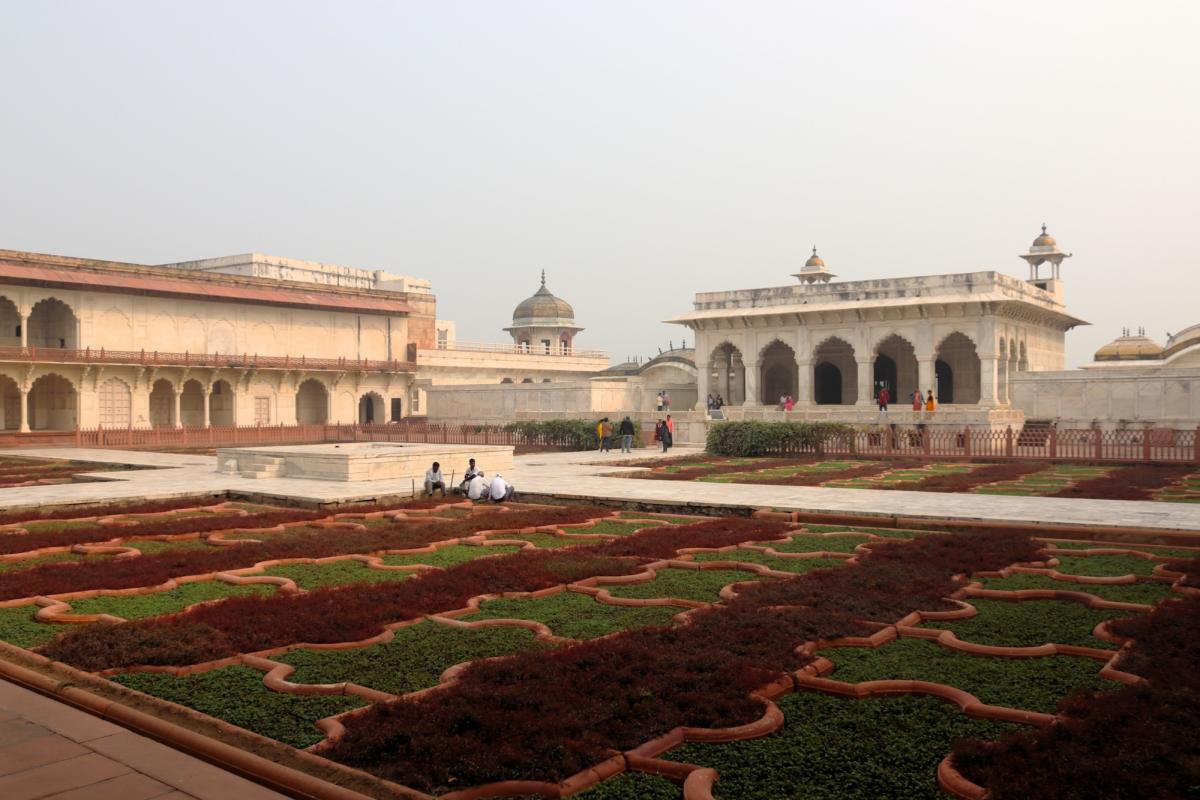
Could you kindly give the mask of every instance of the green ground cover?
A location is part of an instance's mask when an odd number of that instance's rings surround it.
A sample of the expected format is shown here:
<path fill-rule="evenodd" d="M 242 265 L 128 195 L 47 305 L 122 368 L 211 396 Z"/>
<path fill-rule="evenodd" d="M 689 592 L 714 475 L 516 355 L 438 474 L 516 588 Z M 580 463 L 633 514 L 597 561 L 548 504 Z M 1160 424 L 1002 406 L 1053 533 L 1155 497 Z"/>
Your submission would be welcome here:
<path fill-rule="evenodd" d="M 595 540 L 591 541 L 578 539 L 573 539 L 542 532 L 518 535 L 502 534 L 487 537 L 491 539 L 520 540 L 532 543 L 535 547 L 543 549 L 553 549 L 577 546 L 587 544 L 594 544 Z"/>
<path fill-rule="evenodd" d="M 627 629 L 670 624 L 672 617 L 684 609 L 674 606 L 651 606 L 643 607 L 617 606 L 599 602 L 589 595 L 575 592 L 564 592 L 540 598 L 505 598 L 483 602 L 478 613 L 463 618 L 469 621 L 506 618 L 531 620 L 545 624 L 558 636 L 576 639 L 590 639 Z"/>
<path fill-rule="evenodd" d="M 83 520 L 56 520 L 34 521 L 19 523 L 16 527 L 22 528 L 30 532 L 57 532 L 96 527 L 96 519 L 85 519 Z M 113 527 L 113 538 L 119 536 L 120 527 Z"/>
<path fill-rule="evenodd" d="M 697 480 L 705 482 L 730 483 L 749 483 L 781 479 L 816 474 L 830 473 L 861 466 L 870 462 L 839 460 L 831 460 L 812 463 L 781 466 L 704 476 L 700 476 Z"/>
<path fill-rule="evenodd" d="M 20 560 L 0 561 L 0 574 L 32 568 L 46 564 L 76 562 L 90 557 L 80 554 L 65 552 L 57 552 Z M 106 556 L 91 556 L 91 558 L 103 558 Z"/>
<path fill-rule="evenodd" d="M 693 559 L 698 562 L 717 561 L 733 561 L 766 565 L 769 569 L 800 574 L 815 569 L 843 566 L 845 562 L 841 559 L 827 558 L 787 558 L 772 556 L 756 551 L 739 549 L 737 550 L 719 553 L 710 552 L 693 554 Z"/>
<path fill-rule="evenodd" d="M 1138 603 L 1154 605 L 1172 594 L 1169 584 L 1157 582 L 1139 582 L 1131 584 L 1113 585 L 1090 584 L 1084 585 L 1054 579 L 1050 576 L 1022 573 L 1016 573 L 1006 578 L 985 578 L 979 579 L 985 589 L 1012 591 L 1023 589 L 1047 589 L 1061 591 L 1083 591 L 1105 599 L 1119 602 Z"/>
<path fill-rule="evenodd" d="M 661 521 L 665 524 L 676 525 L 687 525 L 705 521 L 706 517 L 690 517 L 666 514 L 662 514 L 649 512 L 627 511 L 618 512 L 618 517 L 624 519 L 638 519 L 657 520 Z"/>
<path fill-rule="evenodd" d="M 966 738 L 994 739 L 1016 726 L 966 717 L 958 708 L 933 697 L 901 697 L 851 701 L 802 690 L 776 700 L 787 720 L 782 729 L 765 738 L 721 744 L 688 744 L 664 754 L 663 758 L 714 768 L 721 774 L 713 789 L 716 800 L 778 800 L 782 798 L 820 798 L 824 800 L 860 800 L 866 797 L 893 800 L 932 800 L 945 797 L 937 786 L 936 768 L 955 740 Z"/>
<path fill-rule="evenodd" d="M 137 619 L 174 613 L 196 603 L 254 594 L 268 594 L 275 591 L 276 587 L 265 585 L 233 585 L 219 581 L 212 580 L 186 583 L 168 591 L 145 595 L 103 596 L 85 600 L 70 601 L 75 614 L 109 614 L 128 619 Z"/>
<path fill-rule="evenodd" d="M 480 546 L 466 545 L 449 545 L 428 553 L 383 555 L 381 559 L 385 564 L 394 566 L 422 564 L 434 567 L 445 568 L 479 558 L 509 554 L 520 550 L 520 546 L 512 545 Z"/>
<path fill-rule="evenodd" d="M 902 637 L 879 648 L 837 648 L 822 650 L 819 654 L 834 662 L 837 669 L 827 677 L 850 683 L 887 679 L 921 680 L 947 684 L 971 693 L 985 703 L 1053 714 L 1060 700 L 1077 688 L 1101 691 L 1119 688 L 1120 684 L 1099 677 L 1100 663 L 1091 659 L 1066 656 L 1022 659 L 976 656 L 948 649 L 930 641 Z"/>
<path fill-rule="evenodd" d="M 1057 556 L 1060 563 L 1055 569 L 1063 573 L 1084 576 L 1097 576 L 1150 575 L 1157 562 L 1135 556 L 1123 555 L 1091 555 L 1089 556 Z"/>
<path fill-rule="evenodd" d="M 604 587 L 614 596 L 619 597 L 648 599 L 666 597 L 711 602 L 718 602 L 720 589 L 734 582 L 762 579 L 753 573 L 739 570 L 694 570 L 669 568 L 658 570 L 656 578 L 648 582 Z"/>
<path fill-rule="evenodd" d="M 1053 494 L 1069 486 L 1075 482 L 1102 476 L 1112 471 L 1114 467 L 1097 467 L 1081 465 L 1051 465 L 1039 471 L 1027 474 L 1013 480 L 994 483 L 976 487 L 971 491 L 982 494 L 997 494 L 1019 496 L 1041 496 Z"/>
<path fill-rule="evenodd" d="M 135 547 L 144 555 L 152 555 L 167 551 L 177 551 L 201 549 L 214 546 L 207 544 L 206 540 L 202 538 L 182 539 L 166 541 L 134 539 L 123 542 L 123 546 Z"/>
<path fill-rule="evenodd" d="M 919 536 L 934 533 L 933 531 L 910 530 L 886 528 L 809 524 L 805 523 L 803 527 L 805 531 L 813 533 L 848 532 L 864 532 L 887 538 L 898 539 L 909 539 Z"/>
<path fill-rule="evenodd" d="M 70 626 L 40 623 L 33 617 L 41 607 L 34 605 L 0 608 L 0 639 L 21 648 L 31 648 L 40 646 L 49 642 L 58 634 L 70 629 Z"/>
<path fill-rule="evenodd" d="M 1052 541 L 1049 545 L 1059 549 L 1080 550 L 1103 548 L 1126 548 L 1146 552 L 1166 558 L 1174 557 L 1189 558 L 1200 556 L 1200 549 L 1187 549 L 1137 543 L 1133 544 L 1111 543 L 1090 543 L 1067 541 Z"/>
<path fill-rule="evenodd" d="M 852 553 L 858 545 L 870 542 L 866 537 L 858 536 L 816 536 L 800 534 L 792 537 L 789 542 L 781 543 L 762 542 L 758 543 L 769 546 L 779 552 L 812 552 L 819 551 Z"/>
<path fill-rule="evenodd" d="M 1076 602 L 1048 600 L 1031 600 L 1015 602 L 969 598 L 969 602 L 979 610 L 979 615 L 963 620 L 924 622 L 923 627 L 952 630 L 959 639 L 980 644 L 1003 646 L 1034 646 L 1046 643 L 1066 644 L 1112 650 L 1116 646 L 1093 636 L 1092 631 L 1097 624 L 1108 619 L 1130 616 L 1129 611 L 1093 609 Z"/>
<path fill-rule="evenodd" d="M 532 632 L 521 628 L 507 627 L 464 629 L 427 621 L 398 629 L 392 641 L 367 647 L 343 650 L 295 650 L 275 659 L 297 668 L 288 680 L 295 683 L 320 684 L 350 682 L 395 694 L 404 694 L 436 685 L 445 670 L 457 663 L 551 647 L 536 640 Z"/>
<path fill-rule="evenodd" d="M 626 536 L 632 534 L 637 531 L 660 526 L 666 523 L 660 521 L 632 523 L 605 520 L 586 528 L 564 528 L 565 532 L 569 533 L 595 535 Z"/>
<path fill-rule="evenodd" d="M 372 569 L 362 562 L 354 559 L 347 559 L 339 561 L 317 564 L 296 563 L 279 565 L 270 568 L 262 574 L 267 575 L 289 578 L 295 582 L 298 587 L 309 590 L 319 588 L 357 583 L 368 583 L 404 580 L 417 573 L 410 571 Z"/>
<path fill-rule="evenodd" d="M 602 782 L 592 789 L 573 796 L 577 800 L 681 800 L 683 788 L 662 777 L 636 772 L 626 772 Z"/>
<path fill-rule="evenodd" d="M 365 705 L 360 698 L 345 696 L 302 696 L 275 692 L 262 685 L 263 673 L 246 667 L 233 666 L 181 677 L 160 673 L 130 673 L 111 676 L 110 680 L 141 692 L 188 707 L 205 714 L 299 748 L 307 747 L 322 740 L 323 735 L 315 726 L 315 722 L 325 717 Z"/>

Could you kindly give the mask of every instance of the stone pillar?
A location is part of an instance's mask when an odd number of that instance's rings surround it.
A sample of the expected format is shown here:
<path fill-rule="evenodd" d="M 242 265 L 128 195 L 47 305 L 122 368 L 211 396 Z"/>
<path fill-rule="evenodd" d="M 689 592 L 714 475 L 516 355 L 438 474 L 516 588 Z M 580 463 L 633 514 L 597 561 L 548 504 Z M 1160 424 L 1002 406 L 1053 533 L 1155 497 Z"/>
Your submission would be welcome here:
<path fill-rule="evenodd" d="M 813 362 L 809 360 L 797 360 L 797 394 L 795 398 L 796 406 L 810 406 L 813 402 Z"/>
<path fill-rule="evenodd" d="M 28 336 L 29 314 L 22 314 L 20 317 L 21 339 L 21 348 L 28 348 Z"/>
<path fill-rule="evenodd" d="M 917 387 L 924 397 L 929 390 L 934 388 L 935 378 L 936 374 L 935 369 L 935 362 L 936 360 L 934 356 L 922 357 L 918 356 L 918 383 Z M 911 402 L 911 398 L 904 399 Z"/>
<path fill-rule="evenodd" d="M 211 384 L 204 387 L 203 396 L 203 419 L 202 428 L 210 428 L 210 410 Z"/>
<path fill-rule="evenodd" d="M 175 388 L 173 392 L 174 406 L 174 410 L 173 419 L 175 428 L 182 428 L 181 403 L 182 388 Z"/>
<path fill-rule="evenodd" d="M 760 395 L 760 363 L 757 361 L 744 361 L 745 383 L 745 399 L 742 405 L 749 406 L 758 406 L 762 404 L 762 399 Z"/>
<path fill-rule="evenodd" d="M 997 357 L 980 357 L 980 406 L 995 406 L 997 402 Z"/>
<path fill-rule="evenodd" d="M 865 360 L 856 358 L 857 374 L 857 391 L 858 395 L 856 405 L 861 406 L 869 406 L 874 405 L 874 359 Z"/>
<path fill-rule="evenodd" d="M 709 385 L 710 375 L 710 368 L 708 363 L 696 361 L 697 377 L 697 401 L 695 406 L 696 410 L 707 410 L 707 396 L 712 390 Z"/>
<path fill-rule="evenodd" d="M 29 420 L 31 416 L 29 406 L 29 397 L 30 393 L 28 389 L 20 387 L 20 404 L 19 427 L 19 432 L 30 432 Z M 25 328 L 23 324 L 22 330 L 24 338 L 24 332 Z"/>

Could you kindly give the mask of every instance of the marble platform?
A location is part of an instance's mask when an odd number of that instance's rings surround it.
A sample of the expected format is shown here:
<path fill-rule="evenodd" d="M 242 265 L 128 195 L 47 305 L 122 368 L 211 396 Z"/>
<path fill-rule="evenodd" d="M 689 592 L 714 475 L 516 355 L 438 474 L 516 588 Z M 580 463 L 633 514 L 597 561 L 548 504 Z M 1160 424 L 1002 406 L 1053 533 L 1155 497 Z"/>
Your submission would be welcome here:
<path fill-rule="evenodd" d="M 217 451 L 218 470 L 224 474 L 256 479 L 279 478 L 297 478 L 349 482 L 392 480 L 422 480 L 433 462 L 439 462 L 447 481 L 451 481 L 451 473 L 463 474 L 471 457 L 489 474 L 511 471 L 514 447 L 493 445 L 461 445 L 364 442 L 355 443 L 235 448 L 222 448 Z"/>

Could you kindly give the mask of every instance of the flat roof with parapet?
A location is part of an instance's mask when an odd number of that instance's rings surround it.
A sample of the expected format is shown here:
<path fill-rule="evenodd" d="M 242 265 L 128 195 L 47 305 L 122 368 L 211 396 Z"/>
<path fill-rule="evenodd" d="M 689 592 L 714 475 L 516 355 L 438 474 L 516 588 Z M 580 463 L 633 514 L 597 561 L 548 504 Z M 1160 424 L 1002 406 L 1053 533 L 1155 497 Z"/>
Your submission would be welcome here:
<path fill-rule="evenodd" d="M 1064 306 L 1052 293 L 1030 283 L 995 271 L 811 284 L 699 293 L 695 294 L 694 311 L 667 319 L 669 323 L 687 324 L 726 318 L 813 314 L 817 313 L 964 303 L 988 303 L 1019 304 L 1035 308 L 1055 318 L 1067 328 L 1089 323 L 1067 313 Z"/>
<path fill-rule="evenodd" d="M 11 284 L 69 288 L 74 290 L 140 294 L 222 302 L 285 306 L 389 315 L 406 315 L 414 312 L 404 293 L 375 290 L 367 291 L 287 281 L 275 279 L 204 272 L 200 273 L 160 267 L 0 249 L 0 282 Z"/>

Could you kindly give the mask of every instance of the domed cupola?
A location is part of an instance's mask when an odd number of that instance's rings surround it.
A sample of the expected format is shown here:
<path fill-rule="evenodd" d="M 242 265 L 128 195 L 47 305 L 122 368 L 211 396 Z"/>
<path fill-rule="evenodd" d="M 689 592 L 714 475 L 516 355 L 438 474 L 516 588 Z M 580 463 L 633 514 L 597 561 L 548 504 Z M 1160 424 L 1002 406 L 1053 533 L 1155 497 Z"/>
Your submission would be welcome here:
<path fill-rule="evenodd" d="M 1161 359 L 1164 348 L 1145 335 L 1144 330 L 1140 327 L 1135 335 L 1128 329 L 1124 329 L 1121 336 L 1097 350 L 1093 357 L 1096 362 L 1112 361 L 1140 361 Z"/>
<path fill-rule="evenodd" d="M 546 277 L 543 269 L 540 287 L 534 294 L 517 305 L 513 312 L 512 325 L 504 329 L 511 334 L 519 349 L 540 353 L 557 354 L 570 354 L 574 335 L 584 329 L 575 324 L 574 310 L 568 302 L 554 295 L 546 286 Z"/>
<path fill-rule="evenodd" d="M 1041 233 L 1034 239 L 1028 251 L 1020 255 L 1030 266 L 1030 281 L 1040 281 L 1039 268 L 1043 263 L 1049 263 L 1051 267 L 1051 275 L 1050 280 L 1059 280 L 1061 263 L 1072 255 L 1061 250 L 1054 237 L 1048 234 L 1046 224 L 1042 224 Z"/>
<path fill-rule="evenodd" d="M 805 284 L 812 284 L 818 282 L 828 283 L 836 275 L 827 269 L 823 260 L 817 253 L 817 249 L 814 244 L 811 256 L 806 261 L 800 272 L 792 274 Z"/>

